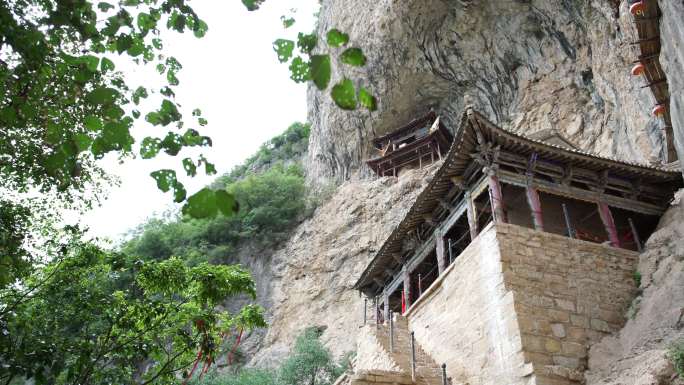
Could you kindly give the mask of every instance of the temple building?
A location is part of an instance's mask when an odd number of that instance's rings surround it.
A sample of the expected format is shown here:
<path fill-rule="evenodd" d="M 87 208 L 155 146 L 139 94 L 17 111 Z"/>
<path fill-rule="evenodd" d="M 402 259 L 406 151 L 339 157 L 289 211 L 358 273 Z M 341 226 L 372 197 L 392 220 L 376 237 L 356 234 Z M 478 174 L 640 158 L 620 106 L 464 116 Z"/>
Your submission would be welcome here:
<path fill-rule="evenodd" d="M 410 123 L 386 135 L 374 139 L 372 143 L 376 151 L 376 157 L 367 161 L 368 166 L 380 176 L 397 176 L 403 168 L 421 168 L 443 158 L 442 157 L 448 150 L 453 138 L 451 134 L 439 120 L 434 112 L 430 112 L 425 116 Z"/>
<path fill-rule="evenodd" d="M 637 290 L 634 277 L 638 255 L 682 182 L 680 173 L 660 167 L 620 161 L 580 151 L 565 139 L 553 133 L 544 134 L 545 141 L 521 136 L 496 126 L 476 111 L 467 109 L 435 175 L 362 273 L 355 286 L 364 296 L 364 323 L 358 344 L 356 371 L 348 382 L 355 385 L 378 384 L 581 384 L 589 345 L 623 327 L 626 313 Z M 446 147 L 439 136 L 452 137 L 434 116 L 377 139 L 376 143 L 393 151 L 369 163 L 381 175 L 394 175 L 402 161 L 388 162 L 392 154 L 430 135 L 417 136 L 404 147 L 393 147 L 419 128 L 439 124 L 439 128 L 430 130 L 435 155 Z"/>

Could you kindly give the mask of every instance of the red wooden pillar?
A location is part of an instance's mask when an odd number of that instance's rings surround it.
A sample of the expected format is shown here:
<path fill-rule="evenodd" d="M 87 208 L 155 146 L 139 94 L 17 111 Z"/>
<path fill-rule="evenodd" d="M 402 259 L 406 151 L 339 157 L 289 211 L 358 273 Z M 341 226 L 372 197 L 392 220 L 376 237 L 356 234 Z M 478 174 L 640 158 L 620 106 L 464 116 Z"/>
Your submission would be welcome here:
<path fill-rule="evenodd" d="M 607 232 L 611 245 L 615 247 L 620 247 L 619 237 L 615 223 L 612 214 L 608 205 L 604 202 L 598 202 L 598 207 L 599 213 Z"/>
<path fill-rule="evenodd" d="M 495 223 L 506 222 L 505 214 L 503 206 L 503 199 L 501 191 L 501 187 L 498 178 L 495 174 L 490 172 L 488 179 L 491 205 Z"/>
<path fill-rule="evenodd" d="M 412 290 L 411 285 L 410 274 L 408 270 L 409 269 L 405 269 L 403 273 L 404 274 L 403 278 L 404 292 L 406 308 L 408 310 L 410 307 L 412 302 L 411 293 Z"/>
<path fill-rule="evenodd" d="M 443 236 L 439 230 L 436 230 L 434 236 L 435 234 L 435 243 L 436 243 L 435 247 L 437 260 L 438 264 L 438 274 L 441 276 L 445 268 L 446 263 L 445 262 L 445 253 L 444 240 Z"/>
<path fill-rule="evenodd" d="M 543 231 L 543 219 L 541 205 L 538 192 L 534 187 L 527 185 L 526 192 L 527 200 L 531 210 L 534 226 L 536 230 Z"/>
<path fill-rule="evenodd" d="M 476 215 L 472 198 L 470 191 L 466 191 L 464 194 L 464 198 L 466 205 L 467 218 L 471 237 L 471 240 L 474 240 L 478 235 L 478 231 L 476 219 Z"/>

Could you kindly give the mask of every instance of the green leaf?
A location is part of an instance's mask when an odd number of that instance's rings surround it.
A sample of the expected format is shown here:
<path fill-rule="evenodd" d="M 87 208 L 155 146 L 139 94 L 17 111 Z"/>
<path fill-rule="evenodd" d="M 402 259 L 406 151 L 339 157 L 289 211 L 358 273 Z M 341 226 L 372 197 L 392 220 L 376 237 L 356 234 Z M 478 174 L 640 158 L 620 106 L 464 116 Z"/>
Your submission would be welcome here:
<path fill-rule="evenodd" d="M 103 57 L 100 64 L 100 68 L 102 72 L 107 72 L 115 69 L 115 66 L 113 62 L 109 59 L 105 57 Z"/>
<path fill-rule="evenodd" d="M 314 83 L 320 91 L 326 89 L 330 81 L 331 77 L 331 63 L 330 56 L 326 54 L 327 55 L 315 55 L 311 56 L 310 65 L 310 75 Z"/>
<path fill-rule="evenodd" d="M 295 23 L 295 19 L 291 17 L 287 17 L 283 15 L 280 18 L 283 24 L 283 27 L 286 29 L 290 27 Z"/>
<path fill-rule="evenodd" d="M 300 32 L 298 35 L 297 45 L 301 52 L 308 54 L 314 49 L 317 43 L 318 36 L 314 33 L 310 34 L 305 34 Z"/>
<path fill-rule="evenodd" d="M 87 134 L 83 133 L 77 133 L 74 137 L 74 141 L 77 147 L 79 152 L 82 152 L 90 148 L 91 143 L 92 144 L 93 140 Z"/>
<path fill-rule="evenodd" d="M 249 11 L 253 11 L 258 10 L 260 6 L 266 0 L 242 0 L 242 2 Z"/>
<path fill-rule="evenodd" d="M 291 73 L 291 79 L 296 82 L 299 83 L 305 82 L 311 79 L 311 72 L 309 63 L 304 61 L 299 55 L 298 57 L 294 58 L 290 64 L 289 69 Z"/>
<path fill-rule="evenodd" d="M 369 110 L 374 112 L 377 108 L 377 103 L 376 99 L 367 89 L 362 87 L 359 91 L 359 101 L 361 105 L 365 107 Z"/>
<path fill-rule="evenodd" d="M 143 159 L 149 159 L 155 157 L 161 149 L 161 140 L 157 138 L 151 137 L 147 137 L 142 140 L 140 151 L 140 153 Z"/>
<path fill-rule="evenodd" d="M 233 195 L 228 193 L 224 189 L 215 191 L 216 200 L 216 204 L 220 212 L 224 215 L 228 217 L 238 212 L 239 206 Z"/>
<path fill-rule="evenodd" d="M 133 44 L 133 39 L 130 35 L 126 35 L 122 34 L 117 37 L 116 45 L 116 49 L 119 54 L 121 54 L 129 49 Z"/>
<path fill-rule="evenodd" d="M 174 156 L 179 153 L 183 146 L 183 140 L 181 136 L 175 133 L 169 132 L 161 142 L 161 146 L 168 155 Z"/>
<path fill-rule="evenodd" d="M 155 180 L 158 188 L 163 192 L 168 192 L 173 185 L 177 182 L 176 178 L 176 174 L 174 170 L 163 169 L 155 171 L 150 174 Z"/>
<path fill-rule="evenodd" d="M 102 130 L 103 126 L 102 122 L 99 117 L 98 117 L 94 115 L 89 115 L 85 117 L 84 121 L 84 125 L 88 130 L 93 131 L 98 131 Z"/>
<path fill-rule="evenodd" d="M 291 40 L 282 39 L 278 39 L 273 42 L 273 50 L 277 53 L 278 59 L 281 63 L 287 62 L 292 56 L 295 45 L 295 43 Z"/>
<path fill-rule="evenodd" d="M 195 37 L 200 38 L 204 37 L 207 31 L 208 31 L 208 27 L 207 23 L 202 20 L 198 20 L 200 21 L 193 27 L 193 33 Z"/>
<path fill-rule="evenodd" d="M 182 210 L 183 214 L 188 215 L 193 218 L 198 219 L 216 217 L 218 209 L 216 201 L 216 196 L 214 192 L 208 188 L 204 188 L 188 198 L 187 201 Z"/>
<path fill-rule="evenodd" d="M 137 24 L 141 32 L 145 33 L 151 29 L 155 28 L 156 24 L 156 21 L 148 14 L 144 12 L 139 13 L 137 19 Z"/>
<path fill-rule="evenodd" d="M 112 88 L 104 87 L 98 87 L 89 93 L 86 97 L 86 101 L 92 104 L 106 105 L 107 104 L 113 103 L 118 96 L 119 95 L 118 91 Z"/>
<path fill-rule="evenodd" d="M 214 191 L 208 188 L 204 188 L 188 198 L 186 205 L 182 209 L 183 214 L 188 215 L 193 218 L 198 219 L 215 217 L 219 212 L 227 216 L 233 215 L 239 208 L 234 196 L 223 190 Z"/>
<path fill-rule="evenodd" d="M 332 88 L 331 95 L 335 103 L 341 108 L 347 110 L 353 110 L 357 108 L 357 102 L 355 92 L 355 88 L 351 80 L 347 79 L 344 79 Z"/>
<path fill-rule="evenodd" d="M 349 48 L 342 53 L 340 57 L 342 62 L 349 65 L 356 66 L 363 66 L 366 62 L 366 58 L 362 52 L 362 50 L 358 48 Z"/>
<path fill-rule="evenodd" d="M 98 4 L 98 8 L 103 12 L 107 12 L 109 9 L 113 9 L 115 7 L 111 4 L 106 2 L 99 2 Z"/>
<path fill-rule="evenodd" d="M 191 158 L 184 158 L 182 161 L 183 167 L 186 172 L 187 175 L 193 177 L 197 174 L 197 167 L 194 162 Z"/>
<path fill-rule="evenodd" d="M 97 72 L 99 63 L 99 58 L 95 56 L 91 55 L 84 55 L 79 58 L 80 62 L 85 64 L 87 69 L 92 72 Z"/>
<path fill-rule="evenodd" d="M 145 48 L 144 44 L 142 40 L 142 39 L 137 38 L 135 39 L 134 39 L 131 46 L 127 49 L 127 53 L 131 56 L 136 57 L 140 55 L 144 52 Z"/>
<path fill-rule="evenodd" d="M 333 28 L 328 32 L 326 36 L 328 45 L 331 47 L 339 47 L 344 45 L 348 43 L 349 39 L 349 35 L 338 30 Z"/>

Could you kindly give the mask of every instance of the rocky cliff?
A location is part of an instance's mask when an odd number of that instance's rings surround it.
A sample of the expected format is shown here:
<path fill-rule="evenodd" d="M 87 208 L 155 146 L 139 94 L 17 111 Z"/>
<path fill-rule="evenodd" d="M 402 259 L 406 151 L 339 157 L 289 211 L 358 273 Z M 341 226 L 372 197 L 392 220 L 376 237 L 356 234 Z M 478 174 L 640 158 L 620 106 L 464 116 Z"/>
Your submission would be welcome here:
<path fill-rule="evenodd" d="M 470 104 L 500 125 L 530 134 L 542 130 L 557 130 L 581 148 L 601 154 L 644 162 L 657 162 L 664 158 L 661 123 L 649 114 L 654 101 L 648 90 L 641 88 L 643 81 L 630 76 L 629 70 L 638 53 L 632 42 L 636 40 L 633 22 L 625 1 L 601 0 L 376 0 L 327 0 L 322 3 L 319 33 L 334 27 L 350 33 L 352 43 L 363 48 L 369 63 L 359 70 L 340 65 L 334 69 L 333 80 L 345 77 L 359 79 L 379 96 L 379 111 L 351 113 L 338 109 L 326 95 L 311 89 L 309 108 L 312 131 L 308 163 L 313 182 L 326 178 L 346 179 L 368 155 L 370 139 L 395 127 L 430 109 L 436 110 L 453 130 L 465 104 Z M 682 7 L 680 0 L 664 0 L 669 14 L 665 18 L 663 33 L 672 36 L 662 53 L 675 52 L 668 69 L 673 79 L 682 69 L 681 33 Z M 681 86 L 674 86 L 680 90 L 678 102 L 681 106 Z"/>
<path fill-rule="evenodd" d="M 370 140 L 433 108 L 453 131 L 464 106 L 470 103 L 499 125 L 528 134 L 543 131 L 558 132 L 582 149 L 627 160 L 651 163 L 662 162 L 664 155 L 661 122 L 651 116 L 652 96 L 628 70 L 638 54 L 630 43 L 636 39 L 626 2 L 603 0 L 323 0 L 320 16 L 319 33 L 334 27 L 349 33 L 353 44 L 362 48 L 369 61 L 363 68 L 335 67 L 333 81 L 346 77 L 358 80 L 379 96 L 378 112 L 344 111 L 333 105 L 329 97 L 312 88 L 309 92 L 309 113 L 312 129 L 306 167 L 311 183 L 321 185 L 331 179 L 343 182 L 332 198 L 296 230 L 290 240 L 274 252 L 267 274 L 260 278 L 271 325 L 262 339 L 253 341 L 258 352 L 251 364 L 272 365 L 284 356 L 298 332 L 309 325 L 324 328 L 323 339 L 336 354 L 352 349 L 361 318 L 361 303 L 351 285 L 435 170 L 411 171 L 400 178 L 371 179 L 362 162 L 370 153 Z M 587 383 L 593 384 L 649 383 L 662 383 L 673 374 L 663 354 L 669 342 L 681 335 L 684 285 L 682 270 L 684 212 L 681 203 L 667 213 L 641 261 L 643 295 L 635 303 L 635 315 L 620 334 L 607 339 L 592 350 Z M 680 0 L 661 0 L 663 47 L 661 59 L 669 78 L 673 120 L 681 144 L 684 121 L 684 3 Z"/>

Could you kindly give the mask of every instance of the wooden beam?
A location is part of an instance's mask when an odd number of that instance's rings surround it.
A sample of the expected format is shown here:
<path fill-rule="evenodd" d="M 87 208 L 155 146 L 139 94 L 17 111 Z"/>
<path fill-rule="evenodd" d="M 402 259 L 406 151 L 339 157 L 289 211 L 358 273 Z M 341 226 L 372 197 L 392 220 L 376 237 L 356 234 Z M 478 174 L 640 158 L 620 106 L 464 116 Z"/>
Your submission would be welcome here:
<path fill-rule="evenodd" d="M 597 203 L 598 205 L 598 210 L 602 221 L 604 225 L 610 241 L 612 246 L 616 247 L 620 247 L 619 237 L 615 223 L 610 209 L 608 205 L 604 202 L 601 201 Z"/>
<path fill-rule="evenodd" d="M 451 178 L 450 176 L 450 181 L 457 187 L 463 189 L 465 188 L 465 184 L 464 179 L 462 176 L 452 176 Z"/>
<path fill-rule="evenodd" d="M 402 261 L 401 254 L 399 253 L 394 253 L 393 252 L 392 257 L 399 265 L 403 264 L 403 259 Z"/>
<path fill-rule="evenodd" d="M 403 273 L 404 300 L 406 309 L 410 308 L 411 304 L 411 288 L 410 273 L 408 269 L 405 269 Z"/>
<path fill-rule="evenodd" d="M 477 237 L 478 233 L 476 218 L 475 210 L 472 197 L 470 191 L 466 191 L 465 197 L 464 197 L 466 204 L 467 215 L 468 223 L 470 231 L 471 239 L 475 239 Z"/>
<path fill-rule="evenodd" d="M 441 233 L 440 229 L 437 229 L 434 234 L 436 255 L 438 267 L 438 275 L 442 275 L 446 265 L 445 256 L 445 251 L 443 234 Z"/>
<path fill-rule="evenodd" d="M 505 223 L 506 221 L 504 208 L 503 203 L 503 199 L 501 191 L 501 187 L 497 176 L 496 175 L 495 171 L 489 172 L 488 180 L 492 212 L 494 216 L 494 221 L 497 223 Z"/>
<path fill-rule="evenodd" d="M 530 185 L 526 186 L 526 195 L 529 206 L 531 210 L 532 217 L 535 229 L 540 231 L 544 231 L 543 218 L 541 205 L 538 192 L 535 188 Z"/>
<path fill-rule="evenodd" d="M 575 199 L 596 203 L 602 200 L 611 206 L 651 215 L 662 215 L 666 208 L 657 205 L 625 198 L 605 194 L 601 194 L 571 186 L 566 186 L 548 181 L 535 179 L 532 183 L 532 186 L 539 190 L 551 193 L 557 195 L 569 197 Z M 525 188 L 528 185 L 525 176 L 503 170 L 499 170 L 498 175 L 501 182 L 508 183 Z"/>

